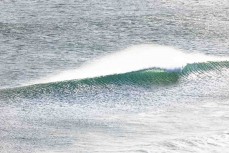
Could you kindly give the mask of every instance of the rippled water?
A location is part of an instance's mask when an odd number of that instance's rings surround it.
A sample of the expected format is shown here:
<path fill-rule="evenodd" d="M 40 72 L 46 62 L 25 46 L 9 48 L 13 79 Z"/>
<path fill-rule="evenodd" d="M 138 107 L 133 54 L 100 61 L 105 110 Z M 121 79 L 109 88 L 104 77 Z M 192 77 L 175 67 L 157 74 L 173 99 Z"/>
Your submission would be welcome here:
<path fill-rule="evenodd" d="M 57 0 L 48 1 L 4 0 L 0 2 L 0 117 L 0 153 L 26 153 L 35 152 L 40 153 L 61 152 L 66 153 L 117 152 L 155 152 L 159 153 L 170 152 L 207 152 L 226 152 L 229 148 L 229 90 L 228 86 L 229 82 L 229 46 L 229 4 L 227 0 L 216 1 L 214 0 L 190 1 L 172 0 L 168 1 L 162 0 L 134 0 L 116 1 L 106 0 L 89 1 L 71 0 L 67 1 Z"/>

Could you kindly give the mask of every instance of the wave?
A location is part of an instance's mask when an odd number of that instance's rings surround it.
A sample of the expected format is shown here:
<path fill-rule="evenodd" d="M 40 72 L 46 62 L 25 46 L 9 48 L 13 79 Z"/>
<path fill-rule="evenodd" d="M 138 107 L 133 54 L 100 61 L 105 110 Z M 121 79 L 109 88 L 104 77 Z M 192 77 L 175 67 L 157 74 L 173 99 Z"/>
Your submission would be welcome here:
<path fill-rule="evenodd" d="M 31 82 L 25 85 L 39 84 L 55 82 L 59 82 L 69 80 L 78 80 L 82 79 L 113 75 L 119 74 L 123 74 L 137 71 L 141 71 L 147 69 L 162 69 L 168 72 L 179 72 L 183 70 L 183 68 L 189 64 L 209 62 L 210 61 L 227 61 L 229 58 L 225 58 L 213 56 L 209 56 L 202 54 L 188 54 L 174 48 L 170 47 L 155 45 L 139 45 L 137 46 L 133 46 L 126 49 L 97 59 L 77 69 L 65 71 L 55 75 L 44 78 Z"/>
<path fill-rule="evenodd" d="M 186 54 L 171 48 L 158 46 L 154 47 L 148 45 L 146 46 L 138 46 L 137 49 L 149 49 L 146 51 L 142 50 L 144 52 L 138 53 L 140 50 L 133 50 L 137 48 L 131 48 L 120 55 L 119 53 L 108 56 L 108 61 L 106 57 L 102 58 L 98 61 L 93 62 L 93 65 L 88 65 L 76 70 L 69 71 L 68 73 L 65 72 L 45 80 L 40 80 L 36 83 L 25 86 L 9 89 L 4 89 L 0 91 L 0 97 L 8 98 L 8 96 L 13 97 L 38 97 L 42 95 L 69 94 L 76 93 L 82 90 L 91 90 L 91 86 L 97 88 L 106 86 L 111 84 L 120 85 L 149 86 L 153 85 L 156 86 L 162 86 L 174 84 L 179 82 L 179 78 L 184 77 L 190 74 L 201 73 L 207 73 L 207 71 L 216 70 L 220 70 L 223 68 L 229 68 L 229 63 L 226 58 L 215 57 L 198 54 Z M 159 53 L 151 53 L 153 48 L 158 49 L 153 51 L 162 51 Z M 136 61 L 135 65 L 131 65 L 132 61 Z M 112 65 L 121 66 L 119 67 L 109 67 Z M 124 63 L 124 59 L 128 61 L 125 65 Z M 128 59 L 123 57 L 128 55 Z M 145 62 L 139 62 L 140 59 Z M 135 56 L 131 54 L 135 52 Z M 156 56 L 148 56 L 152 54 Z M 108 69 L 100 69 L 106 67 Z M 141 59 L 146 56 L 146 59 Z M 165 55 L 162 53 L 168 53 Z M 162 59 L 158 58 L 161 56 Z M 118 58 L 122 57 L 122 59 Z"/>
<path fill-rule="evenodd" d="M 208 74 L 208 71 L 216 70 L 220 70 L 223 68 L 229 68 L 229 62 L 223 61 L 225 62 L 213 62 L 188 64 L 180 71 L 169 71 L 162 69 L 158 69 L 154 68 L 150 69 L 146 69 L 122 74 L 116 74 L 110 75 L 91 78 L 87 78 L 78 80 L 69 80 L 57 82 L 51 82 L 43 84 L 37 84 L 15 88 L 9 89 L 5 89 L 0 91 L 0 98 L 12 98 L 16 97 L 27 98 L 35 98 L 44 97 L 44 95 L 48 96 L 49 95 L 57 97 L 61 95 L 67 96 L 72 94 L 90 91 L 103 88 L 113 84 L 117 86 L 129 85 L 137 87 L 137 86 L 146 87 L 153 86 L 155 87 L 172 85 L 178 83 L 180 78 L 188 76 L 190 74 L 200 73 L 204 73 Z"/>

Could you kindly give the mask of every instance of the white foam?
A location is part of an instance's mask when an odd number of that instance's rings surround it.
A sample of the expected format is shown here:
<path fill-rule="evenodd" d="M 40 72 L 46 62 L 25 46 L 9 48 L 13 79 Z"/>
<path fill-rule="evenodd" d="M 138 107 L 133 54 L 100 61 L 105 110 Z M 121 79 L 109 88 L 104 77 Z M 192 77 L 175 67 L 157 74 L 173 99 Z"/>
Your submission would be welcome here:
<path fill-rule="evenodd" d="M 213 56 L 209 56 L 202 54 L 188 54 L 176 49 L 169 47 L 154 45 L 140 45 L 136 46 L 133 46 L 121 51 L 96 59 L 92 62 L 88 63 L 77 69 L 65 71 L 59 74 L 34 81 L 32 84 L 45 83 L 53 82 L 79 79 L 90 78 L 115 74 L 119 74 L 150 68 L 159 68 L 169 70 L 178 69 L 182 69 L 186 65 L 190 63 L 195 63 L 211 61 L 218 61 L 227 60 L 217 57 Z"/>

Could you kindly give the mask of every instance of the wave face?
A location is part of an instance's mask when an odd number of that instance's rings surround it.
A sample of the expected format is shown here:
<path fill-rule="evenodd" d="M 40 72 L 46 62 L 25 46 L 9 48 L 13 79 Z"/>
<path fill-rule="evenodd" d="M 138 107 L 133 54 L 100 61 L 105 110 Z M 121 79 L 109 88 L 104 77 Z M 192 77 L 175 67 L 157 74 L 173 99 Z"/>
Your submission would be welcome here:
<path fill-rule="evenodd" d="M 131 72 L 102 76 L 91 78 L 87 78 L 76 80 L 75 79 L 62 81 L 53 82 L 37 84 L 15 88 L 9 89 L 1 90 L 0 97 L 6 97 L 4 98 L 14 97 L 35 98 L 41 96 L 58 96 L 62 95 L 67 94 L 67 96 L 78 94 L 78 92 L 90 90 L 95 90 L 92 88 L 105 88 L 110 85 L 121 86 L 146 87 L 167 86 L 177 84 L 179 83 L 179 79 L 181 78 L 186 80 L 190 74 L 200 78 L 199 74 L 203 74 L 202 78 L 203 77 L 209 75 L 211 71 L 220 71 L 225 68 L 228 69 L 229 67 L 229 62 L 225 61 L 215 62 L 198 63 L 188 64 L 181 69 L 168 69 L 170 70 L 155 68 L 145 69 Z"/>
<path fill-rule="evenodd" d="M 169 47 L 154 45 L 140 45 L 131 47 L 119 52 L 99 58 L 79 68 L 74 70 L 70 70 L 51 76 L 44 78 L 31 82 L 26 85 L 37 84 L 55 82 L 70 80 L 76 80 L 88 78 L 92 78 L 111 75 L 123 74 L 138 71 L 142 71 L 146 69 L 159 69 L 163 70 L 167 72 L 181 72 L 183 68 L 189 64 L 199 63 L 203 63 L 211 61 L 227 61 L 229 58 L 224 58 L 213 56 L 209 56 L 202 54 L 188 54 L 176 49 Z"/>

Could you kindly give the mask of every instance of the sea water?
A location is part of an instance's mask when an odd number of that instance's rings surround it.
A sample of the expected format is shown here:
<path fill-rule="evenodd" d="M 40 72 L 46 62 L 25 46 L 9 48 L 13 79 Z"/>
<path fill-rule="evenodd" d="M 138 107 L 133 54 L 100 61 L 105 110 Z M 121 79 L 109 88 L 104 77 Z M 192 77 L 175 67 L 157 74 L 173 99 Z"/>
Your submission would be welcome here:
<path fill-rule="evenodd" d="M 45 1 L 41 0 L 27 1 L 1 0 L 0 6 L 0 153 L 7 153 L 77 153 L 107 153 L 114 152 L 137 153 L 141 152 L 158 153 L 184 153 L 188 152 L 225 153 L 229 150 L 229 50 L 229 4 L 227 0 L 204 0 L 200 1 L 192 0 L 188 1 L 176 0 L 123 0 L 119 1 L 105 0 L 94 1 L 90 0 L 53 0 Z"/>

